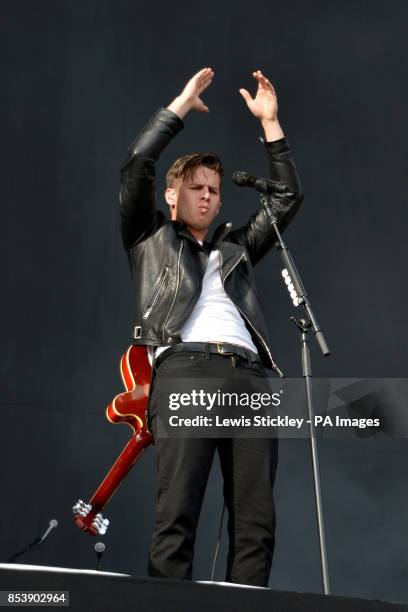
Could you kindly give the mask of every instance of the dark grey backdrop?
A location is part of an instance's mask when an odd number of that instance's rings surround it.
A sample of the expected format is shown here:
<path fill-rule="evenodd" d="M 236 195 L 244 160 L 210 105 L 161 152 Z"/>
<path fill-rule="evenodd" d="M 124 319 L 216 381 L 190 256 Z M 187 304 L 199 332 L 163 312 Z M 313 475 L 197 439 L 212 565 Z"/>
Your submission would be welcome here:
<path fill-rule="evenodd" d="M 407 291 L 404 272 L 406 253 L 406 36 L 407 2 L 282 2 L 266 1 L 148 3 L 128 0 L 11 2 L 1 1 L 2 126 L 2 283 L 1 318 L 2 488 L 0 553 L 2 561 L 43 531 L 52 516 L 61 522 L 43 549 L 26 557 L 27 562 L 92 568 L 94 541 L 70 524 L 70 505 L 79 496 L 88 498 L 128 438 L 130 429 L 110 426 L 104 419 L 104 405 L 122 389 L 117 362 L 128 344 L 132 317 L 132 286 L 118 231 L 117 199 L 120 165 L 130 142 L 156 107 L 169 103 L 192 73 L 207 64 L 215 69 L 214 85 L 205 97 L 211 111 L 209 116 L 189 116 L 184 130 L 163 155 L 157 181 L 160 201 L 165 169 L 177 155 L 194 150 L 215 150 L 225 159 L 227 175 L 239 168 L 263 175 L 267 172 L 257 125 L 238 93 L 239 87 L 253 88 L 250 72 L 260 67 L 277 87 L 280 119 L 292 145 L 306 194 L 304 204 L 287 236 L 333 352 L 327 361 L 312 346 L 314 373 L 319 376 L 406 376 Z M 332 586 L 335 593 L 407 600 L 408 541 L 406 472 L 408 451 L 403 440 L 386 441 L 326 442 L 320 448 Z M 304 441 L 283 442 L 276 494 L 279 525 L 272 588 L 319 591 L 320 580 L 309 451 Z M 107 538 L 106 569 L 143 575 L 154 511 L 155 467 L 152 449 L 139 463 L 106 510 L 112 522 Z M 259 265 L 258 278 L 276 354 L 289 375 L 300 374 L 298 338 L 288 319 L 292 312 L 279 276 L 279 260 L 275 252 Z M 219 475 L 213 472 L 200 525 L 195 568 L 197 578 L 208 579 L 221 505 Z M 254 193 L 234 187 L 227 178 L 223 195 L 222 217 L 241 224 L 258 204 Z M 216 576 L 223 579 L 222 562 Z"/>

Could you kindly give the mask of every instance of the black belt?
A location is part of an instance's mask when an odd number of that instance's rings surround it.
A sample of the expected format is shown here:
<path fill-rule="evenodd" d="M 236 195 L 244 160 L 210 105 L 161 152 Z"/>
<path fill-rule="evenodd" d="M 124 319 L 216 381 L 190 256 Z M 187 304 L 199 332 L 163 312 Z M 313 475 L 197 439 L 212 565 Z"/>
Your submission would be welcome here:
<path fill-rule="evenodd" d="M 258 354 L 251 350 L 234 344 L 224 343 L 184 342 L 172 346 L 161 353 L 159 355 L 155 361 L 155 367 L 158 368 L 162 361 L 172 354 L 185 351 L 192 352 L 200 352 L 208 355 L 215 354 L 227 357 L 233 356 L 240 357 L 251 363 L 261 363 L 261 360 Z"/>

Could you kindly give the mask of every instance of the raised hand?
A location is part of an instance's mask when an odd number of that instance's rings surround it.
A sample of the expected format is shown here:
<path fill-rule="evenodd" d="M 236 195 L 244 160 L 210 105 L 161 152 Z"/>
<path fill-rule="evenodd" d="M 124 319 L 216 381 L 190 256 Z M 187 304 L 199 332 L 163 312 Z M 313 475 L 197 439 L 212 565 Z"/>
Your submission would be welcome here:
<path fill-rule="evenodd" d="M 214 76 L 214 71 L 210 68 L 203 68 L 198 72 L 188 81 L 180 95 L 176 97 L 173 101 L 167 108 L 174 112 L 182 118 L 191 110 L 208 113 L 209 109 L 200 97 L 202 93 L 211 83 Z"/>
<path fill-rule="evenodd" d="M 276 94 L 273 86 L 268 79 L 264 76 L 260 70 L 256 70 L 258 71 L 251 73 L 258 83 L 258 87 L 255 98 L 252 98 L 248 91 L 244 89 L 239 90 L 247 105 L 252 114 L 260 120 L 277 120 L 277 115 L 278 107 Z"/>
<path fill-rule="evenodd" d="M 277 97 L 273 86 L 268 79 L 264 76 L 260 70 L 251 73 L 258 83 L 258 88 L 254 99 L 246 89 L 240 89 L 239 91 L 246 103 L 249 109 L 254 116 L 260 120 L 264 128 L 265 134 L 267 141 L 277 140 L 283 137 L 283 133 L 278 121 L 277 115 L 278 109 Z"/>

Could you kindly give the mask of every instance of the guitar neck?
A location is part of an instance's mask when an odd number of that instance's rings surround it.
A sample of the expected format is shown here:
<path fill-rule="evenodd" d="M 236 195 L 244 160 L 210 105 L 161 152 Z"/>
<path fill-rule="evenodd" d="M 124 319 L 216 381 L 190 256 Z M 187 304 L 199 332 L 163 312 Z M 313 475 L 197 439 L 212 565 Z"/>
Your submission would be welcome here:
<path fill-rule="evenodd" d="M 133 435 L 96 491 L 89 502 L 92 506 L 94 512 L 97 513 L 105 506 L 117 489 L 125 477 L 144 451 L 146 447 L 150 445 L 151 441 L 151 437 L 140 433 Z"/>

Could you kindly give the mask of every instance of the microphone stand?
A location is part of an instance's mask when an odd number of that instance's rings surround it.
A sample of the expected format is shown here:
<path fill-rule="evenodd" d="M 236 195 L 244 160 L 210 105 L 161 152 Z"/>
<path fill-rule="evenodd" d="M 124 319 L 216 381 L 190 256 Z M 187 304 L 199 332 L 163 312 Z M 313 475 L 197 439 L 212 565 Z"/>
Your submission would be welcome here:
<path fill-rule="evenodd" d="M 315 494 L 320 550 L 324 594 L 330 595 L 330 588 L 322 501 L 321 490 L 321 485 L 314 414 L 314 409 L 311 362 L 308 341 L 308 331 L 312 329 L 322 354 L 327 357 L 330 352 L 301 280 L 290 252 L 283 240 L 277 224 L 277 218 L 275 212 L 279 207 L 273 200 L 272 194 L 262 193 L 261 202 L 273 226 L 278 239 L 277 246 L 280 252 L 284 267 L 283 274 L 295 306 L 303 306 L 306 312 L 307 317 L 298 320 L 294 317 L 290 317 L 299 330 L 301 335 L 302 370 L 305 381 L 310 430 L 311 449 Z"/>
<path fill-rule="evenodd" d="M 213 582 L 214 580 L 215 571 L 218 555 L 220 544 L 222 534 L 222 530 L 225 512 L 226 507 L 224 502 L 221 515 L 218 532 L 217 537 L 217 541 L 214 555 L 211 573 L 210 581 Z"/>
<path fill-rule="evenodd" d="M 96 557 L 97 561 L 96 568 L 97 571 L 101 571 L 102 563 L 102 556 L 106 548 L 104 543 L 102 542 L 97 542 L 94 547 L 96 553 Z"/>
<path fill-rule="evenodd" d="M 16 553 L 11 557 L 8 559 L 7 563 L 14 563 L 18 557 L 25 553 L 26 553 L 36 547 L 41 543 L 41 537 L 38 537 L 31 543 L 21 550 Z"/>

